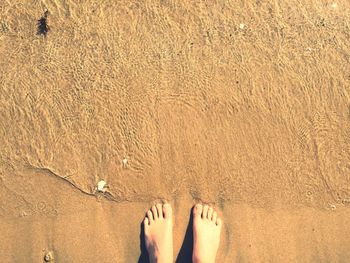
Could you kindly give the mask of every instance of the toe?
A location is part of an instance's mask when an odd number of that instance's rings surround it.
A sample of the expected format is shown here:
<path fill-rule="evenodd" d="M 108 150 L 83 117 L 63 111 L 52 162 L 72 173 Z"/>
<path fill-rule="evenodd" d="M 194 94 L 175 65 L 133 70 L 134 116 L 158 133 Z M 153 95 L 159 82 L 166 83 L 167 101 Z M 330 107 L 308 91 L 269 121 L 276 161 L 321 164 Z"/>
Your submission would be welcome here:
<path fill-rule="evenodd" d="M 213 210 L 213 208 L 211 207 L 209 207 L 208 212 L 207 218 L 210 220 L 212 220 Z"/>
<path fill-rule="evenodd" d="M 154 219 L 153 214 L 151 210 L 148 210 L 147 213 L 147 217 L 149 221 L 150 224 Z"/>
<path fill-rule="evenodd" d="M 149 221 L 148 217 L 145 217 L 144 222 L 143 220 L 144 226 L 145 227 L 147 227 L 149 225 Z"/>
<path fill-rule="evenodd" d="M 208 212 L 209 206 L 208 205 L 204 205 L 203 209 L 202 216 L 203 219 L 207 219 Z"/>
<path fill-rule="evenodd" d="M 143 220 L 144 231 L 145 235 L 148 235 L 149 233 L 150 227 L 149 223 L 150 225 L 150 222 L 148 217 L 145 217 L 144 222 Z"/>
<path fill-rule="evenodd" d="M 215 224 L 217 221 L 217 213 L 215 210 L 213 213 L 212 220 Z"/>
<path fill-rule="evenodd" d="M 153 215 L 151 210 L 150 209 L 147 213 L 147 216 L 149 220 L 149 222 L 151 222 L 155 219 L 153 219 Z"/>
<path fill-rule="evenodd" d="M 158 219 L 158 214 L 156 206 L 155 205 L 153 206 L 152 207 L 151 209 L 153 214 L 153 218 L 154 220 Z"/>
<path fill-rule="evenodd" d="M 163 205 L 163 214 L 164 218 L 166 218 L 167 219 L 172 217 L 172 208 L 170 204 L 167 203 Z"/>
<path fill-rule="evenodd" d="M 158 215 L 159 218 L 163 218 L 162 204 L 158 203 L 156 206 Z"/>
<path fill-rule="evenodd" d="M 194 208 L 193 209 L 193 213 L 194 217 L 198 217 L 200 218 L 202 214 L 203 208 L 202 204 L 196 204 Z"/>

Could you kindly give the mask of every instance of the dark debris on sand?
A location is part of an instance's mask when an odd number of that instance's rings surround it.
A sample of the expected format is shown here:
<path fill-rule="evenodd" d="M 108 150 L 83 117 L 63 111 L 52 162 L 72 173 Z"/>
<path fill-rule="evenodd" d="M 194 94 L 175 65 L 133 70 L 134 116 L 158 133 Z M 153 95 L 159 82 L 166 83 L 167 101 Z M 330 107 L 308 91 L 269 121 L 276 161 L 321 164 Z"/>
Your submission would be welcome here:
<path fill-rule="evenodd" d="M 47 34 L 49 30 L 50 30 L 48 25 L 47 22 L 47 18 L 49 14 L 49 12 L 47 9 L 44 14 L 38 21 L 38 29 L 37 34 L 40 35 L 44 35 L 46 37 Z"/>

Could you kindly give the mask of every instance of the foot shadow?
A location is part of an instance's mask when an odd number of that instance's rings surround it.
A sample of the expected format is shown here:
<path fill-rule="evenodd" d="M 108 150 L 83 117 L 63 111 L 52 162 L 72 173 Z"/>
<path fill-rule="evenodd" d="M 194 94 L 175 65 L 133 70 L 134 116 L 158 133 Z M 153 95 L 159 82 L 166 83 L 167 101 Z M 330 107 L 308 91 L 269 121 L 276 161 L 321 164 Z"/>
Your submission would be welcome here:
<path fill-rule="evenodd" d="M 193 241 L 193 209 L 195 208 L 192 208 L 190 212 L 190 217 L 187 229 L 186 230 L 186 231 L 183 243 L 180 250 L 175 262 L 178 263 L 184 263 L 184 262 L 188 263 L 192 262 Z"/>
<path fill-rule="evenodd" d="M 143 221 L 140 225 L 140 231 L 141 229 L 140 236 L 140 246 L 141 254 L 139 258 L 138 263 L 150 263 L 148 254 L 145 243 L 144 228 Z"/>

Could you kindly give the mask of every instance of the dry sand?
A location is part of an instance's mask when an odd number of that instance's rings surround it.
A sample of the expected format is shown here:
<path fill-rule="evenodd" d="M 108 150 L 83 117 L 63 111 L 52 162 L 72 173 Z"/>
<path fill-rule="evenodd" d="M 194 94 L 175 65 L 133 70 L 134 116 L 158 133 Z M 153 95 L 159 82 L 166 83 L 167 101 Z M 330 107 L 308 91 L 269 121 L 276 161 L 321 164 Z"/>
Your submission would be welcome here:
<path fill-rule="evenodd" d="M 185 262 L 190 246 L 190 235 L 185 236 L 191 206 L 199 200 L 214 204 L 221 212 L 225 225 L 217 262 L 350 262 L 350 4 L 348 0 L 274 1 L 176 1 L 170 0 L 140 1 L 0 0 L 0 252 L 1 262 L 42 262 L 46 253 L 51 252 L 55 262 L 137 262 L 140 255 L 140 224 L 147 209 L 156 200 L 168 200 L 175 208 L 175 253 L 180 252 L 179 262 Z M 46 37 L 37 33 L 37 21 L 48 8 L 48 22 L 50 29 Z M 107 183 L 104 194 L 95 190 L 100 179 Z"/>

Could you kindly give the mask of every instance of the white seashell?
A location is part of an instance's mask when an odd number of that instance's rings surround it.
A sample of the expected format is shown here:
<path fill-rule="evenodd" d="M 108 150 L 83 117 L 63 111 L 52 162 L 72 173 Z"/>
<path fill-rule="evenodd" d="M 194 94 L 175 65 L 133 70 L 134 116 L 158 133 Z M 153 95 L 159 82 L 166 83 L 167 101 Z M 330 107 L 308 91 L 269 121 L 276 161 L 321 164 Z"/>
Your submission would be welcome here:
<path fill-rule="evenodd" d="M 245 28 L 245 24 L 242 23 L 239 25 L 240 29 L 244 29 Z"/>
<path fill-rule="evenodd" d="M 97 186 L 97 190 L 101 192 L 105 192 L 105 190 L 106 182 L 103 180 L 102 180 L 98 182 Z"/>

